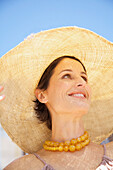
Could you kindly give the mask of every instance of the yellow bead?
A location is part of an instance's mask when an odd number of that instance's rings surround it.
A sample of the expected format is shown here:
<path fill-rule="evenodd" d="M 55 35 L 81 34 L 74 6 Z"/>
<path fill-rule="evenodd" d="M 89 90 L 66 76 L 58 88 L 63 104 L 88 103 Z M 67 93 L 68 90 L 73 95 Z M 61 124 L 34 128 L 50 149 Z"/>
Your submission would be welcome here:
<path fill-rule="evenodd" d="M 51 147 L 49 147 L 49 150 L 52 151 L 54 149 Z"/>
<path fill-rule="evenodd" d="M 50 145 L 50 141 L 45 141 L 45 144 L 49 146 Z"/>
<path fill-rule="evenodd" d="M 81 143 L 82 147 L 85 147 L 87 145 L 85 144 L 87 143 L 83 142 Z"/>
<path fill-rule="evenodd" d="M 51 140 L 49 146 L 54 146 L 54 142 L 52 141 Z"/>
<path fill-rule="evenodd" d="M 52 152 L 53 151 L 56 151 L 56 147 L 51 147 Z"/>
<path fill-rule="evenodd" d="M 70 145 L 69 148 L 70 151 L 73 152 L 75 151 L 75 145 Z"/>
<path fill-rule="evenodd" d="M 64 146 L 64 151 L 67 152 L 68 150 L 68 146 Z"/>
<path fill-rule="evenodd" d="M 79 136 L 77 139 L 77 142 L 81 142 L 81 138 Z"/>
<path fill-rule="evenodd" d="M 62 152 L 63 150 L 63 146 L 59 146 L 59 151 Z"/>
<path fill-rule="evenodd" d="M 58 146 L 64 146 L 64 143 L 62 142 L 58 144 L 60 145 Z"/>
<path fill-rule="evenodd" d="M 59 152 L 59 147 L 55 147 L 57 152 L 58 150 Z"/>
<path fill-rule="evenodd" d="M 49 149 L 47 150 L 52 151 L 52 148 L 50 147 L 47 148 Z"/>
<path fill-rule="evenodd" d="M 88 145 L 90 141 L 88 138 L 85 142 L 86 144 L 87 145 Z"/>
<path fill-rule="evenodd" d="M 54 146 L 56 147 L 59 146 L 59 142 L 54 142 Z"/>
<path fill-rule="evenodd" d="M 88 134 L 87 130 L 86 132 L 85 130 L 84 134 Z"/>
<path fill-rule="evenodd" d="M 81 137 L 81 141 L 84 141 L 85 139 L 84 135 L 82 136 Z"/>
<path fill-rule="evenodd" d="M 64 145 L 65 145 L 69 146 L 70 145 L 70 141 L 68 140 L 66 141 L 65 141 Z"/>
<path fill-rule="evenodd" d="M 88 134 L 86 134 L 84 136 L 86 141 L 87 137 L 88 139 Z"/>
<path fill-rule="evenodd" d="M 46 151 L 48 147 L 47 146 L 47 145 L 44 144 L 43 147 Z"/>
<path fill-rule="evenodd" d="M 76 145 L 76 149 L 77 151 L 81 149 L 82 149 L 82 145 L 79 143 L 77 144 Z"/>
<path fill-rule="evenodd" d="M 51 148 L 52 147 L 47 147 L 47 151 L 48 149 L 50 152 Z"/>
<path fill-rule="evenodd" d="M 77 139 L 72 138 L 74 139 L 71 140 L 71 144 L 73 145 L 77 144 Z"/>

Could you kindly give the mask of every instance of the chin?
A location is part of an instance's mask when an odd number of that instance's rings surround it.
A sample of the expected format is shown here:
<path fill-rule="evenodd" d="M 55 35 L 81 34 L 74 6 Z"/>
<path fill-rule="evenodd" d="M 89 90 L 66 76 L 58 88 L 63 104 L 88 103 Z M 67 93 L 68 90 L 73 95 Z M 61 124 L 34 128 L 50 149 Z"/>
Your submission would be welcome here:
<path fill-rule="evenodd" d="M 89 104 L 86 104 L 82 105 L 75 105 L 71 106 L 69 110 L 72 112 L 81 112 L 83 114 L 87 114 L 89 110 L 89 106 L 90 108 Z"/>

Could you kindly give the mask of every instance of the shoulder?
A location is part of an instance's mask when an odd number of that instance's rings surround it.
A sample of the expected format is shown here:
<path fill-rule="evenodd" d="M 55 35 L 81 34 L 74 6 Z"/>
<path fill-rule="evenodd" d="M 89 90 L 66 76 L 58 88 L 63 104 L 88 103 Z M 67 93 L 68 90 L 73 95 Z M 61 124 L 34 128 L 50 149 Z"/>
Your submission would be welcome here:
<path fill-rule="evenodd" d="M 33 170 L 37 169 L 36 170 L 43 168 L 44 164 L 38 159 L 34 156 L 36 155 L 30 154 L 28 155 L 26 155 L 15 160 L 5 167 L 3 170 L 25 170 L 25 169 L 29 170 L 33 169 Z"/>
<path fill-rule="evenodd" d="M 106 144 L 106 152 L 108 153 L 106 153 L 108 157 L 111 157 L 109 158 L 113 159 L 113 141 Z"/>

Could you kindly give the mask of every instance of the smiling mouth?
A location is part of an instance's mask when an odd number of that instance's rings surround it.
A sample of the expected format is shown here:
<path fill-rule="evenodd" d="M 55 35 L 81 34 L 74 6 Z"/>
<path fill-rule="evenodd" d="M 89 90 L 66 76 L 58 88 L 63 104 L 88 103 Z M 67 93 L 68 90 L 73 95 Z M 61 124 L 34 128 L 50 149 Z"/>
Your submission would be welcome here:
<path fill-rule="evenodd" d="M 77 98 L 85 99 L 86 97 L 86 95 L 82 93 L 71 93 L 73 94 L 68 94 L 69 96 Z"/>

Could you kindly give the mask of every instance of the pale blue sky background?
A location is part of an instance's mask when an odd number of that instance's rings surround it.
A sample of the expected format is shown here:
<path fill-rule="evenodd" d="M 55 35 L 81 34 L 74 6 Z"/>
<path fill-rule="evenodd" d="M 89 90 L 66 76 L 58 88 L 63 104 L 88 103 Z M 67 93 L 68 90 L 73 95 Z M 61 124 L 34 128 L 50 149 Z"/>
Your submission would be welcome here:
<path fill-rule="evenodd" d="M 89 29 L 99 34 L 109 40 L 113 42 L 113 0 L 0 0 L 0 24 L 1 22 L 0 31 L 0 57 L 17 45 L 26 38 L 29 34 L 38 32 L 40 31 L 58 27 L 65 26 L 77 26 Z"/>

